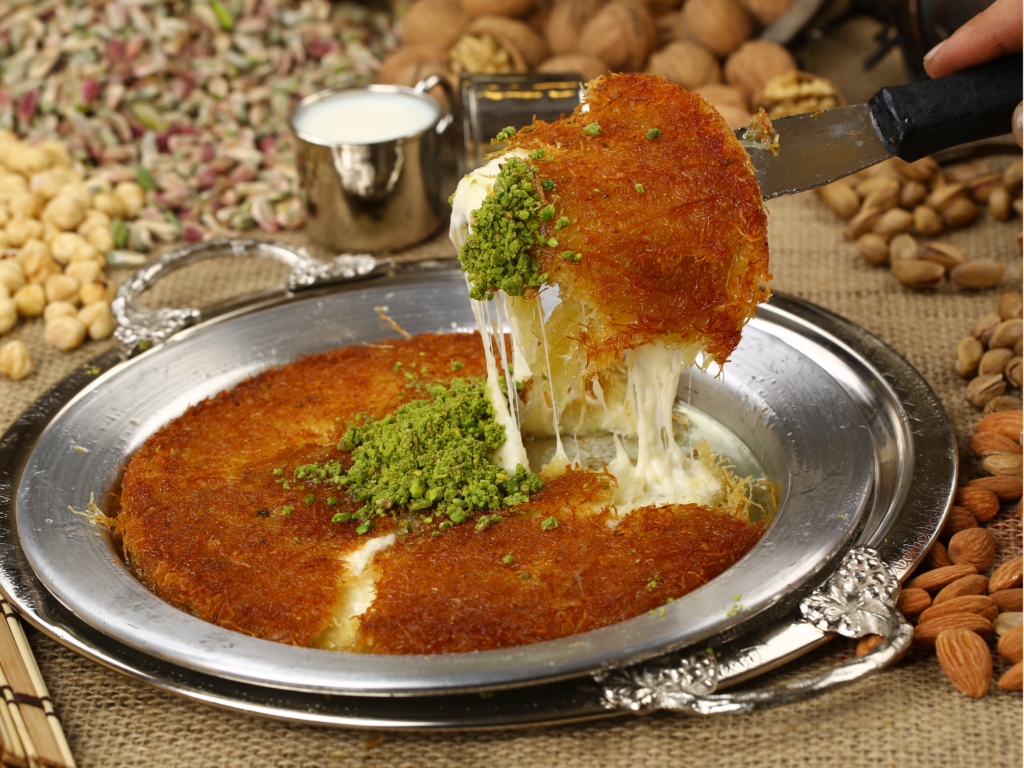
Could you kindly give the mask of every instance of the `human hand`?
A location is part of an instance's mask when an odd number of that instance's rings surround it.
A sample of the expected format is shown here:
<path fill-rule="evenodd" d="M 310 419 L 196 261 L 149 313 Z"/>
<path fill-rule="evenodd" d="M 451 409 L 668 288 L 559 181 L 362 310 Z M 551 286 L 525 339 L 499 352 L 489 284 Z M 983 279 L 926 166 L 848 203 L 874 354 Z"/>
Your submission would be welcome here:
<path fill-rule="evenodd" d="M 942 76 L 969 67 L 981 64 L 1008 54 L 1020 52 L 1022 48 L 1022 0 L 996 0 L 991 6 L 974 17 L 926 54 L 923 62 L 926 72 L 933 78 Z M 1014 112 L 1012 120 L 1012 130 L 1018 145 L 1022 145 L 1022 107 L 1020 103 Z"/>

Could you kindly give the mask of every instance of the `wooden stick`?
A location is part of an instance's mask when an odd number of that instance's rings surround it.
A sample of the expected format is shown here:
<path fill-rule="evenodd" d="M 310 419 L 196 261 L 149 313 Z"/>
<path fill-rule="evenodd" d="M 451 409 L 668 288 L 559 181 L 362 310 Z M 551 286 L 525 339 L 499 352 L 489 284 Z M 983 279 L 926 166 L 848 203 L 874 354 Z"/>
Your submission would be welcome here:
<path fill-rule="evenodd" d="M 0 667 L 7 678 L 16 705 L 27 731 L 27 739 L 23 737 L 29 764 L 51 768 L 77 768 L 59 720 L 54 710 L 49 694 L 22 627 L 13 609 L 6 600 L 0 599 L 0 606 L 6 619 L 0 627 Z"/>
<path fill-rule="evenodd" d="M 14 766 L 18 768 L 27 768 L 35 755 L 35 750 L 29 739 L 27 729 L 14 697 L 14 692 L 6 676 L 0 667 L 0 687 L 3 693 L 4 704 L 0 709 L 4 714 L 4 718 L 10 720 L 12 727 L 12 754 L 9 760 L 5 752 L 3 760 L 4 764 Z"/>

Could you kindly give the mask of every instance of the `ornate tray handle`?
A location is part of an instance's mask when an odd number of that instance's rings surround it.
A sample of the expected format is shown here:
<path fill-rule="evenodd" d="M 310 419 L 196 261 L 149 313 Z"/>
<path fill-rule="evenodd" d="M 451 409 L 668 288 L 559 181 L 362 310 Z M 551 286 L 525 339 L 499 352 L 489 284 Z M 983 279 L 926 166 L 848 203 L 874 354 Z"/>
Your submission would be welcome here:
<path fill-rule="evenodd" d="M 262 240 L 221 238 L 186 246 L 168 253 L 134 273 L 119 290 L 112 304 L 112 311 L 119 324 L 114 336 L 130 350 L 144 342 L 155 343 L 164 341 L 179 331 L 210 315 L 199 308 L 173 308 L 147 309 L 138 304 L 141 294 L 171 272 L 214 257 L 268 257 L 280 262 L 291 269 L 286 285 L 270 294 L 285 295 L 313 287 L 368 278 L 385 272 L 390 266 L 390 260 L 379 261 L 369 254 L 344 254 L 326 262 L 315 260 L 304 248 L 294 249 L 282 243 Z M 257 298 L 267 298 L 268 294 L 262 294 Z"/>
<path fill-rule="evenodd" d="M 859 547 L 848 552 L 837 571 L 827 581 L 799 604 L 802 620 L 822 631 L 857 638 L 874 633 L 884 639 L 863 657 L 850 660 L 824 673 L 777 687 L 747 692 L 715 693 L 722 661 L 710 650 L 686 657 L 675 667 L 660 666 L 657 662 L 605 673 L 596 678 L 603 687 L 606 708 L 642 712 L 661 709 L 703 715 L 731 712 L 749 712 L 799 701 L 854 681 L 899 660 L 908 648 L 913 636 L 913 628 L 894 608 L 900 584 L 894 573 L 870 547 Z"/>

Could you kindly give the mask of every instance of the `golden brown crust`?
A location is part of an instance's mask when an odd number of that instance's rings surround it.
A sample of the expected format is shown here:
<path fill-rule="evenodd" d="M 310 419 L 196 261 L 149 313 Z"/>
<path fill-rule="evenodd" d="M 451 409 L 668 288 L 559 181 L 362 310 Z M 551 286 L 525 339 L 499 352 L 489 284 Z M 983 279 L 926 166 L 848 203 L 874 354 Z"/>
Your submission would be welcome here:
<path fill-rule="evenodd" d="M 413 372 L 426 382 L 485 376 L 480 336 L 450 334 L 339 350 L 266 372 L 197 405 L 153 435 L 133 457 L 126 474 L 115 526 L 132 567 L 157 595 L 207 621 L 255 636 L 306 647 L 332 623 L 342 566 L 337 559 L 367 541 L 354 533 L 355 524 L 331 523 L 332 514 L 356 508 L 342 493 L 338 506 L 327 506 L 327 492 L 316 492 L 315 504 L 304 504 L 305 489 L 285 490 L 272 471 L 328 458 L 348 459 L 336 446 L 348 423 L 363 412 L 381 416 L 416 394 L 404 374 Z M 751 548 L 763 531 L 730 516 L 694 507 L 667 507 L 634 512 L 613 531 L 588 509 L 604 504 L 607 480 L 600 475 L 568 472 L 516 511 L 521 514 L 479 533 L 474 519 L 435 538 L 429 530 L 405 536 L 404 542 L 376 556 L 382 576 L 374 609 L 361 624 L 360 650 L 387 653 L 428 653 L 504 647 L 585 631 L 643 613 L 695 588 L 728 567 Z M 396 529 L 392 521 L 381 518 L 375 533 L 384 534 Z M 540 520 L 556 515 L 559 528 L 542 531 Z M 513 566 L 501 562 L 506 553 L 515 557 Z M 295 508 L 289 516 L 279 514 L 286 505 Z M 452 360 L 465 366 L 455 374 Z"/>
<path fill-rule="evenodd" d="M 768 261 L 766 213 L 749 156 L 717 111 L 696 95 L 658 76 L 615 74 L 591 82 L 586 103 L 590 108 L 550 124 L 539 121 L 515 135 L 511 145 L 529 151 L 544 150 L 544 158 L 531 161 L 555 187 L 547 196 L 572 225 L 556 231 L 551 220 L 546 233 L 559 241 L 557 247 L 541 247 L 536 254 L 542 268 L 587 305 L 598 310 L 598 317 L 584 319 L 573 332 L 586 354 L 590 374 L 621 361 L 623 352 L 671 334 L 683 342 L 699 342 L 719 364 L 727 360 L 758 303 L 767 299 Z M 583 255 L 579 263 L 567 263 L 561 256 L 567 249 Z M 596 123 L 601 131 L 594 137 L 583 129 Z M 648 139 L 650 129 L 657 129 L 661 135 Z"/>

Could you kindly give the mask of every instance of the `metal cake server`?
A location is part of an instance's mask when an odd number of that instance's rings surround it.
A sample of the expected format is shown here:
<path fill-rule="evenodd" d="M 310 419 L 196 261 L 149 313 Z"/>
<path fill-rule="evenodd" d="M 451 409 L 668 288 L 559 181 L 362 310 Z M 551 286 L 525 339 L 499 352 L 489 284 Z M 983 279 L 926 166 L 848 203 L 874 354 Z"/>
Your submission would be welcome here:
<path fill-rule="evenodd" d="M 1022 98 L 1022 56 L 1017 54 L 933 80 L 881 89 L 868 103 L 785 117 L 771 121 L 780 141 L 776 152 L 751 148 L 750 153 L 765 200 L 825 185 L 894 156 L 911 162 L 946 148 L 1009 133 L 1013 111 Z M 746 129 L 736 131 L 741 140 Z"/>

